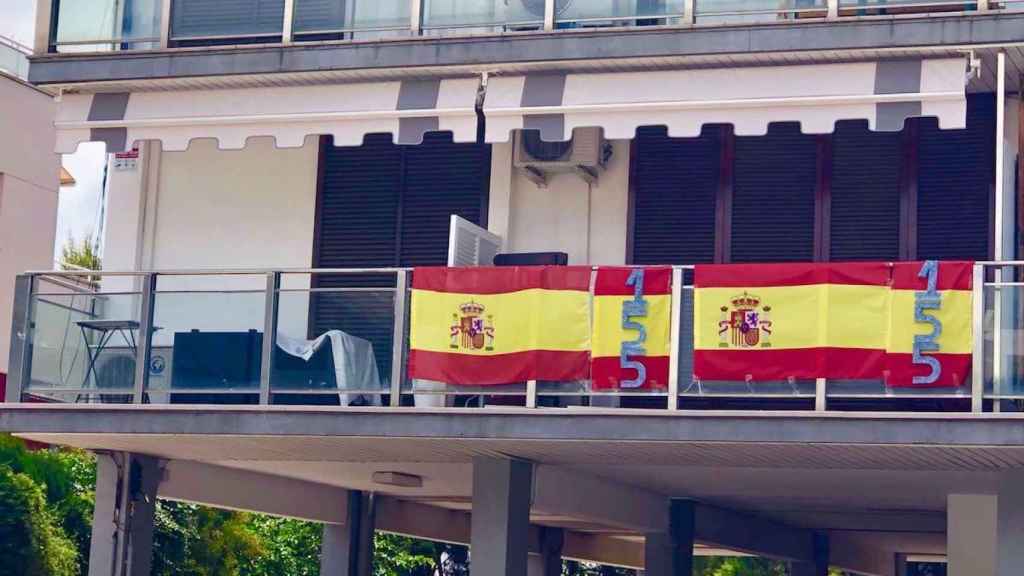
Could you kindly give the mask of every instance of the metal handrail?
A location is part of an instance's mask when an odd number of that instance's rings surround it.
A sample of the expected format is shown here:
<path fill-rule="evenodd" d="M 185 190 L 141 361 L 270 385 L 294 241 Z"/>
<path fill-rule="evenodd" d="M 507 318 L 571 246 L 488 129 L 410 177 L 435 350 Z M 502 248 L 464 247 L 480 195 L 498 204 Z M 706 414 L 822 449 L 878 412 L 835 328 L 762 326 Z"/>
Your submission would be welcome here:
<path fill-rule="evenodd" d="M 261 368 L 259 391 L 262 404 L 270 404 L 273 394 L 300 393 L 336 393 L 297 388 L 281 389 L 271 388 L 272 360 L 278 326 L 277 311 L 281 294 L 307 292 L 311 294 L 335 289 L 283 287 L 280 281 L 285 274 L 380 275 L 394 275 L 394 280 L 365 290 L 394 293 L 394 317 L 392 353 L 392 374 L 382 375 L 383 388 L 375 393 L 390 394 L 392 405 L 398 405 L 403 394 L 444 395 L 457 394 L 452 390 L 406 390 L 407 314 L 410 291 L 410 267 L 373 268 L 205 269 L 151 271 L 102 271 L 80 270 L 35 272 L 20 276 L 16 301 L 16 335 L 19 320 L 24 333 L 12 340 L 30 345 L 33 320 L 30 316 L 32 298 L 44 294 L 34 289 L 42 280 L 59 281 L 61 277 L 101 276 L 142 277 L 142 291 L 129 293 L 142 297 L 140 325 L 153 326 L 154 298 L 161 293 L 155 288 L 160 277 L 263 276 L 268 280 L 264 289 L 245 288 L 218 290 L 198 286 L 196 290 L 176 289 L 173 293 L 265 293 L 264 340 L 264 364 Z M 990 308 L 998 309 L 999 291 L 987 291 L 995 284 L 985 281 L 985 269 L 1019 266 L 1024 267 L 1024 261 L 981 261 L 974 264 L 972 318 L 974 334 L 973 354 L 975 359 L 970 387 L 951 392 L 928 394 L 920 398 L 971 398 L 971 411 L 982 412 L 984 400 L 1007 400 L 1015 396 L 1012 391 L 996 388 L 985 392 L 986 381 L 1000 381 L 1003 373 L 1001 356 L 1004 343 L 995 337 L 991 343 L 986 339 L 985 320 Z M 690 388 L 682 391 L 679 380 L 681 328 L 685 315 L 683 294 L 693 289 L 692 280 L 687 281 L 683 271 L 693 269 L 695 265 L 672 265 L 672 308 L 670 378 L 667 390 L 656 393 L 632 394 L 628 391 L 600 394 L 590 390 L 538 390 L 537 383 L 528 383 L 525 390 L 528 406 L 537 406 L 537 396 L 641 396 L 678 398 L 691 397 Z M 698 395 L 708 397 L 762 397 L 813 398 L 817 410 L 826 410 L 826 398 L 878 398 L 909 397 L 903 394 L 830 390 L 820 380 L 813 390 L 779 394 L 767 390 L 764 395 L 736 393 L 725 390 L 700 390 Z M 136 402 L 142 402 L 148 390 L 148 370 L 138 369 L 135 382 Z M 24 367 L 14 366 L 9 387 L 27 391 L 29 387 Z M 137 366 L 147 366 L 151 344 L 140 342 Z M 992 379 L 985 373 L 986 358 L 994 357 Z M 494 395 L 522 395 L 525 391 L 493 390 Z M 11 358 L 31 358 L 22 346 Z M 997 285 L 1020 286 L 1024 283 L 1010 281 Z M 472 391 L 468 388 L 459 393 L 477 394 L 490 392 Z M 676 402 L 668 401 L 668 410 L 677 409 Z M 339 390 L 343 395 L 360 391 Z"/>

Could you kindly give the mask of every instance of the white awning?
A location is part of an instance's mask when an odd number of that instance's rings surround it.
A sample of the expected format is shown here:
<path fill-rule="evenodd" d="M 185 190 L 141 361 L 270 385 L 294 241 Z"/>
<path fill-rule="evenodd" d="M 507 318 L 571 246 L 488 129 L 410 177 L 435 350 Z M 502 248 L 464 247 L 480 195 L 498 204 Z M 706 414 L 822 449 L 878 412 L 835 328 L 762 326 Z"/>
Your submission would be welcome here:
<path fill-rule="evenodd" d="M 537 129 L 545 141 L 569 140 L 575 127 L 601 127 L 608 139 L 631 139 L 639 126 L 667 126 L 669 136 L 690 137 L 699 135 L 704 124 L 732 124 L 737 135 L 763 135 L 773 122 L 800 122 L 804 133 L 831 133 L 838 120 L 866 120 L 873 131 L 901 131 L 905 118 L 937 116 L 941 129 L 965 128 L 967 64 L 964 58 L 714 69 L 580 74 L 544 74 L 489 78 L 484 106 L 487 142 L 507 142 L 513 129 Z"/>
<path fill-rule="evenodd" d="M 451 131 L 456 142 L 475 142 L 477 133 L 476 103 L 479 78 L 444 79 L 286 87 L 122 93 L 64 94 L 60 100 L 55 124 L 57 129 L 57 153 L 73 153 L 80 142 L 105 141 L 110 152 L 128 150 L 136 141 L 157 140 L 162 142 L 164 150 L 185 150 L 193 138 L 216 138 L 221 149 L 242 149 L 250 137 L 274 136 L 278 147 L 301 147 L 308 135 L 333 135 L 335 146 L 360 145 L 368 133 L 392 133 L 399 144 L 420 144 L 426 132 Z"/>

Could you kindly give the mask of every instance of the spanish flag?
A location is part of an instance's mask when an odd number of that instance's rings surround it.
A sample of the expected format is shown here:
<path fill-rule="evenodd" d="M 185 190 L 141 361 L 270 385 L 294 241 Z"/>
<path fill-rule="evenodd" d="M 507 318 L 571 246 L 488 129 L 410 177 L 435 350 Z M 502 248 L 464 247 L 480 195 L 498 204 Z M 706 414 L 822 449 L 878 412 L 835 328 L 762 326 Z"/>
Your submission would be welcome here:
<path fill-rule="evenodd" d="M 411 301 L 409 374 L 411 378 L 426 379 L 458 385 L 497 385 L 533 380 L 569 381 L 588 378 L 589 369 L 590 333 L 590 267 L 414 268 Z"/>
<path fill-rule="evenodd" d="M 592 384 L 594 389 L 646 389 L 667 387 L 669 374 L 671 298 L 672 271 L 670 267 L 627 268 L 623 267 L 599 267 L 597 273 L 594 288 L 593 315 Z"/>
<path fill-rule="evenodd" d="M 694 376 L 706 380 L 865 379 L 882 379 L 890 386 L 959 386 L 969 373 L 971 346 L 971 262 L 944 262 L 934 263 L 934 293 L 929 296 L 925 262 L 891 263 L 861 263 L 767 264 L 753 265 L 697 265 L 694 280 Z M 920 309 L 919 302 L 931 302 Z M 938 362 L 937 376 L 932 366 Z"/>

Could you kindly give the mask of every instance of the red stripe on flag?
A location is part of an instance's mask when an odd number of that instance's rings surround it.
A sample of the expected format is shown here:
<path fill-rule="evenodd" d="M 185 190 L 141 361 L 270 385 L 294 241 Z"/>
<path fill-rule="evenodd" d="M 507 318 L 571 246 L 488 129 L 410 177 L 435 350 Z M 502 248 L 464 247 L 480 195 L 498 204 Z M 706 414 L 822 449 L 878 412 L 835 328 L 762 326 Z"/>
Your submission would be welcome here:
<path fill-rule="evenodd" d="M 668 356 L 651 356 L 631 358 L 640 362 L 646 367 L 646 381 L 641 387 L 633 389 L 622 388 L 620 384 L 623 379 L 635 379 L 637 375 L 636 369 L 621 369 L 620 364 L 620 357 L 596 357 L 592 359 L 591 370 L 592 388 L 598 390 L 612 389 L 631 390 L 662 389 L 668 386 L 670 360 Z"/>
<path fill-rule="evenodd" d="M 912 361 L 912 353 L 889 353 L 886 358 L 885 375 L 886 384 L 891 387 L 923 388 L 959 387 L 965 384 L 971 373 L 972 365 L 972 354 L 935 353 L 926 355 L 938 359 L 942 367 L 941 374 L 936 382 L 929 384 L 913 384 L 913 376 L 926 376 L 930 374 L 930 368 L 926 365 L 915 365 Z"/>
<path fill-rule="evenodd" d="M 937 290 L 971 290 L 973 283 L 973 262 L 967 261 L 939 261 L 938 269 Z M 899 262 L 894 265 L 892 285 L 892 289 L 923 291 L 927 289 L 927 279 L 918 277 L 924 262 Z"/>
<path fill-rule="evenodd" d="M 589 373 L 589 351 L 558 351 L 538 350 L 488 356 L 435 352 L 414 349 L 409 352 L 408 370 L 410 378 L 430 380 L 456 385 L 488 386 L 522 382 L 529 380 L 568 381 L 586 379 Z"/>
<path fill-rule="evenodd" d="M 695 266 L 694 284 L 695 288 L 712 287 L 724 287 L 747 288 L 808 285 L 819 284 L 888 285 L 891 273 L 890 264 L 883 262 L 854 262 L 852 263 L 796 263 L 766 264 L 719 264 L 699 265 Z"/>
<path fill-rule="evenodd" d="M 790 378 L 803 379 L 827 378 L 838 379 L 880 379 L 882 375 L 886 359 L 885 350 L 877 349 L 820 347 L 820 348 L 726 350 L 694 350 L 694 376 L 703 380 L 743 381 L 749 379 L 755 381 L 776 381 Z"/>
<path fill-rule="evenodd" d="M 594 296 L 616 295 L 621 296 L 632 296 L 635 292 L 634 287 L 627 285 L 627 280 L 635 268 L 621 267 L 602 267 L 598 269 L 594 290 Z M 664 295 L 671 294 L 671 287 L 672 269 L 668 267 L 645 267 L 644 271 L 643 294 L 648 295 Z"/>
<path fill-rule="evenodd" d="M 591 268 L 584 266 L 537 266 L 533 267 L 464 267 L 460 268 L 438 267 L 418 267 L 413 270 L 412 289 L 465 294 L 499 294 L 531 289 L 568 290 L 589 291 Z"/>

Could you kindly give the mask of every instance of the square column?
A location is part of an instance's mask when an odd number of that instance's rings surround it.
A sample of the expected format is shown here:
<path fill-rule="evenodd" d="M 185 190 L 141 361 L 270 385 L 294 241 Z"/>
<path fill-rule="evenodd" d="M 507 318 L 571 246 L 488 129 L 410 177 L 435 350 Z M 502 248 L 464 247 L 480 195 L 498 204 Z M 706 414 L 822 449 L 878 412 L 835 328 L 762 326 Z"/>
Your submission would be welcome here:
<path fill-rule="evenodd" d="M 829 566 L 829 543 L 828 536 L 823 534 L 815 534 L 813 537 L 813 549 L 814 557 L 813 562 L 792 562 L 790 576 L 828 576 Z"/>
<path fill-rule="evenodd" d="M 474 574 L 513 576 L 528 576 L 528 562 L 529 513 L 532 490 L 533 465 L 528 462 L 503 458 L 475 457 L 473 461 L 473 484 L 470 555 Z"/>
<path fill-rule="evenodd" d="M 947 542 L 948 572 L 950 576 L 1011 576 L 1018 575 L 1024 562 L 1024 500 L 1024 472 L 1016 471 L 1001 476 L 997 494 L 952 494 L 947 496 Z"/>
<path fill-rule="evenodd" d="M 95 503 L 90 551 L 89 576 L 108 576 L 112 574 L 123 574 L 127 576 L 149 576 L 151 571 L 154 522 L 157 493 L 162 473 L 156 458 L 126 453 L 97 454 L 97 475 L 95 491 Z"/>
<path fill-rule="evenodd" d="M 691 576 L 693 568 L 693 549 L 695 525 L 695 505 L 693 501 L 685 500 L 672 500 L 670 504 L 669 529 L 668 533 L 648 533 L 645 538 L 645 575 L 650 576 Z"/>
<path fill-rule="evenodd" d="M 359 491 L 350 491 L 348 495 L 346 520 L 346 524 L 324 524 L 321 551 L 321 576 L 370 576 L 373 571 L 373 542 L 375 518 L 374 498 L 372 494 L 365 494 Z"/>

